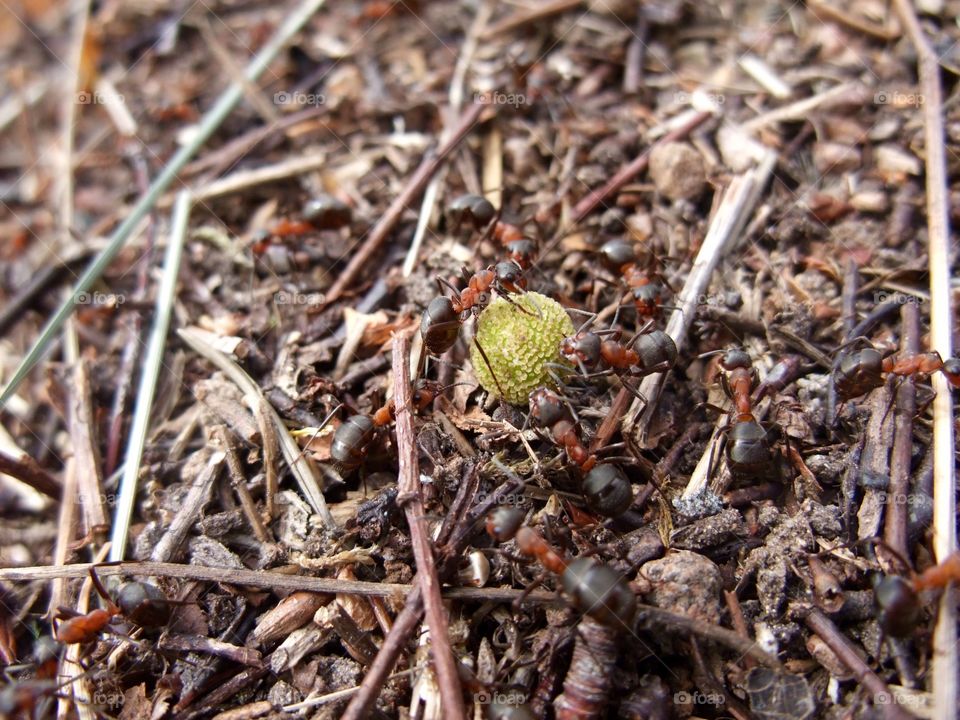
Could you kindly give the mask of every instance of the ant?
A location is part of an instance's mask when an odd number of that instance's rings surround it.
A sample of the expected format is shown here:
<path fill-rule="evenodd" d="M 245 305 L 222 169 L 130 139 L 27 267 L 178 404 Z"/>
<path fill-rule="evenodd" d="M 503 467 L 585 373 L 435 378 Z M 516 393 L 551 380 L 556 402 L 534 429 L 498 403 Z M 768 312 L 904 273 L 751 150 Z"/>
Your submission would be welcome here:
<path fill-rule="evenodd" d="M 913 375 L 928 375 L 940 370 L 954 388 L 960 388 L 960 359 L 952 358 L 944 361 L 936 351 L 902 356 L 898 359 L 892 356 L 884 357 L 873 346 L 854 352 L 844 354 L 834 372 L 834 382 L 839 397 L 845 401 L 861 396 L 884 384 L 884 373 L 903 377 Z"/>
<path fill-rule="evenodd" d="M 629 626 L 636 611 L 636 598 L 628 583 L 610 567 L 588 557 L 579 557 L 569 562 L 536 531 L 523 524 L 524 513 L 516 508 L 500 506 L 489 514 L 486 521 L 487 534 L 495 541 L 502 542 L 514 539 L 520 552 L 525 556 L 536 559 L 549 571 L 560 576 L 561 587 L 575 609 L 592 618 L 602 625 L 613 627 Z"/>
<path fill-rule="evenodd" d="M 322 193 L 306 201 L 301 211 L 302 220 L 281 219 L 271 228 L 258 233 L 252 249 L 257 256 L 265 253 L 273 238 L 297 238 L 317 231 L 334 230 L 350 225 L 352 218 L 352 210 L 348 205 L 332 195 Z"/>
<path fill-rule="evenodd" d="M 633 245 L 622 239 L 614 239 L 603 244 L 599 250 L 601 261 L 606 268 L 612 272 L 619 274 L 630 291 L 634 307 L 639 317 L 650 319 L 658 318 L 665 307 L 664 303 L 668 289 L 672 290 L 662 274 L 640 267 L 639 258 Z"/>
<path fill-rule="evenodd" d="M 122 586 L 114 602 L 96 574 L 94 567 L 89 567 L 90 577 L 97 591 L 106 602 L 106 608 L 98 608 L 84 615 L 69 618 L 60 623 L 56 631 L 56 639 L 63 644 L 82 644 L 90 642 L 100 634 L 115 617 L 122 616 L 138 627 L 153 628 L 166 625 L 170 617 L 169 602 L 155 585 L 143 582 L 129 582 Z M 61 608 L 59 613 L 66 614 L 69 610 Z"/>
<path fill-rule="evenodd" d="M 447 205 L 447 216 L 455 232 L 466 222 L 478 231 L 486 229 L 482 238 L 490 236 L 506 248 L 508 259 L 518 265 L 523 270 L 527 270 L 531 267 L 536 250 L 536 243 L 526 235 L 520 227 L 500 220 L 500 213 L 489 200 L 481 196 L 468 193 L 457 197 Z"/>
<path fill-rule="evenodd" d="M 896 575 L 888 575 L 881 578 L 874 583 L 874 596 L 878 611 L 878 618 L 882 630 L 891 637 L 902 638 L 913 633 L 920 619 L 921 603 L 919 595 L 922 591 L 944 588 L 951 582 L 960 582 L 960 549 L 949 555 L 944 561 L 909 579 Z"/>
<path fill-rule="evenodd" d="M 721 375 L 721 386 L 734 405 L 730 415 L 730 423 L 726 448 L 728 466 L 733 474 L 743 477 L 756 477 L 763 474 L 773 464 L 773 455 L 767 431 L 754 416 L 751 394 L 758 385 L 758 375 L 748 354 L 740 348 L 733 348 L 726 351 L 720 361 L 720 367 L 724 371 Z"/>
<path fill-rule="evenodd" d="M 589 328 L 595 318 L 591 318 L 572 336 L 561 340 L 560 353 L 563 358 L 579 366 L 584 377 L 589 378 L 609 374 L 617 375 L 625 387 L 636 397 L 643 400 L 636 388 L 625 381 L 625 377 L 638 378 L 657 372 L 661 372 L 671 369 L 676 363 L 678 351 L 672 338 L 664 332 L 656 329 L 636 335 L 628 345 L 619 342 L 621 331 L 616 329 L 593 332 Z"/>
<path fill-rule="evenodd" d="M 371 415 L 357 414 L 348 417 L 336 430 L 331 447 L 331 457 L 343 471 L 349 472 L 360 466 L 377 431 L 397 419 L 394 401 L 390 400 Z M 419 379 L 414 386 L 412 402 L 414 410 L 421 411 L 428 407 L 442 391 L 438 384 L 434 381 Z"/>
<path fill-rule="evenodd" d="M 566 453 L 568 458 L 585 474 L 580 488 L 589 508 L 604 517 L 616 517 L 627 511 L 633 502 L 632 488 L 628 478 L 617 465 L 610 463 L 599 464 L 596 456 L 585 447 L 579 434 L 577 420 L 567 404 L 555 393 L 541 385 L 530 394 L 530 418 L 538 426 L 549 430 L 551 437 Z"/>

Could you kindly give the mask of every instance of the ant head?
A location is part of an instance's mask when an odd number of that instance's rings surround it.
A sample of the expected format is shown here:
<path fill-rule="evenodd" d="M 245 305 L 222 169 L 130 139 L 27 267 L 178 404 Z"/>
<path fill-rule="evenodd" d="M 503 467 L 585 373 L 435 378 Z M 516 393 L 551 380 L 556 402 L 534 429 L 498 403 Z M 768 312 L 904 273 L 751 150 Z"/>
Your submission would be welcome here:
<path fill-rule="evenodd" d="M 735 369 L 748 369 L 752 367 L 752 362 L 748 353 L 741 348 L 731 348 L 724 352 L 723 356 L 720 363 L 724 370 L 731 371 Z"/>
<path fill-rule="evenodd" d="M 625 266 L 636 262 L 637 258 L 636 252 L 632 244 L 623 239 L 615 239 L 605 243 L 600 247 L 599 252 L 602 262 L 607 269 L 614 272 L 618 271 Z"/>
<path fill-rule="evenodd" d="M 496 280 L 499 285 L 509 292 L 517 293 L 522 292 L 523 274 L 522 270 L 519 264 L 513 260 L 508 260 L 497 263 L 495 267 Z"/>
<path fill-rule="evenodd" d="M 499 506 L 488 515 L 486 522 L 486 531 L 491 538 L 498 542 L 504 542 L 513 538 L 522 524 L 525 516 L 522 510 L 506 506 Z"/>
<path fill-rule="evenodd" d="M 581 330 L 575 336 L 565 338 L 561 341 L 560 352 L 564 358 L 572 362 L 582 363 L 590 368 L 600 361 L 602 340 L 598 334 Z"/>
<path fill-rule="evenodd" d="M 559 396 L 545 387 L 541 386 L 531 392 L 529 400 L 530 416 L 534 423 L 542 427 L 552 426 L 561 420 L 566 416 L 566 408 Z"/>
<path fill-rule="evenodd" d="M 321 194 L 305 202 L 302 212 L 304 219 L 319 230 L 333 230 L 349 225 L 352 219 L 352 211 L 350 207 L 340 200 L 328 194 Z"/>
<path fill-rule="evenodd" d="M 960 359 L 956 358 L 950 358 L 943 362 L 942 371 L 949 381 L 954 387 L 960 387 Z"/>

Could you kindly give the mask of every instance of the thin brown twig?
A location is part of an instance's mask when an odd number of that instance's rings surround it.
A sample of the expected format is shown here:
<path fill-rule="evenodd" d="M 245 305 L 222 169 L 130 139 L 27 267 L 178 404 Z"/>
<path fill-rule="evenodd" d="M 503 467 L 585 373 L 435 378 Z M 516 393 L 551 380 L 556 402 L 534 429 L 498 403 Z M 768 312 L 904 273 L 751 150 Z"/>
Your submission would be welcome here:
<path fill-rule="evenodd" d="M 412 395 L 409 373 L 410 340 L 408 335 L 395 334 L 392 344 L 398 466 L 398 504 L 404 508 L 409 527 L 412 547 L 416 564 L 418 583 L 421 587 L 427 623 L 430 631 L 430 643 L 445 715 L 465 719 L 466 715 L 456 662 L 449 641 L 448 622 L 443 606 L 440 583 L 429 537 L 424 526 L 425 516 L 420 490 L 418 454 L 413 424 Z"/>
<path fill-rule="evenodd" d="M 13 477 L 29 486 L 35 490 L 55 500 L 59 500 L 62 492 L 62 485 L 35 463 L 33 459 L 24 454 L 18 459 L 10 457 L 0 451 L 0 473 Z"/>
<path fill-rule="evenodd" d="M 886 543 L 903 556 L 908 558 L 907 535 L 907 516 L 908 504 L 906 500 L 910 491 L 910 475 L 913 445 L 913 419 L 916 412 L 916 390 L 914 378 L 907 376 L 901 382 L 895 397 L 896 404 L 893 443 L 890 460 L 890 478 L 885 518 L 884 537 Z M 901 309 L 902 329 L 901 351 L 911 354 L 919 352 L 919 311 L 916 303 L 906 303 Z"/>
<path fill-rule="evenodd" d="M 813 609 L 805 618 L 806 625 L 830 648 L 840 661 L 852 672 L 854 676 L 873 696 L 875 706 L 887 720 L 905 720 L 913 717 L 898 705 L 890 702 L 892 696 L 887 686 L 880 677 L 873 672 L 832 622 L 818 610 Z"/>
<path fill-rule="evenodd" d="M 411 205 L 449 154 L 462 142 L 478 121 L 484 110 L 492 106 L 475 101 L 464 113 L 448 139 L 435 154 L 426 156 L 403 190 L 389 206 L 364 242 L 354 253 L 347 265 L 326 294 L 325 304 L 329 304 L 340 298 L 363 268 L 368 266 L 373 255 L 388 236 L 402 215 Z"/>
<path fill-rule="evenodd" d="M 499 38 L 508 33 L 525 26 L 574 9 L 581 5 L 584 0 L 554 0 L 550 2 L 538 4 L 527 10 L 518 11 L 491 26 L 480 36 L 485 39 Z"/>

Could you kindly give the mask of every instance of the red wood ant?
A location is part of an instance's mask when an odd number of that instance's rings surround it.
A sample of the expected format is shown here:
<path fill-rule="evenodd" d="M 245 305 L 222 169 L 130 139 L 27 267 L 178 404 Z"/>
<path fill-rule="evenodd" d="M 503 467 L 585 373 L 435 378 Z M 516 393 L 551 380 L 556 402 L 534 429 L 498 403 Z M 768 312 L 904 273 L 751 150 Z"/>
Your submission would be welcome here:
<path fill-rule="evenodd" d="M 625 377 L 638 378 L 654 373 L 666 371 L 675 365 L 678 355 L 676 346 L 672 338 L 664 332 L 656 329 L 636 335 L 628 345 L 619 342 L 620 330 L 607 330 L 595 332 L 590 330 L 591 318 L 571 337 L 561 340 L 560 353 L 562 357 L 578 366 L 586 378 L 609 374 L 617 375 L 625 387 L 636 397 L 641 397 L 635 387 L 625 381 Z"/>
<path fill-rule="evenodd" d="M 834 373 L 834 382 L 839 397 L 843 400 L 851 400 L 884 385 L 884 373 L 903 377 L 913 375 L 928 375 L 940 370 L 954 388 L 960 388 L 960 359 L 952 358 L 944 361 L 936 351 L 903 356 L 896 358 L 892 356 L 884 357 L 874 348 L 870 347 L 854 352 L 845 354 L 841 359 Z"/>
<path fill-rule="evenodd" d="M 724 372 L 721 376 L 721 385 L 735 406 L 730 415 L 731 426 L 728 431 L 726 450 L 728 466 L 733 474 L 745 477 L 755 477 L 761 475 L 772 465 L 773 455 L 767 431 L 756 419 L 753 414 L 751 394 L 758 384 L 758 376 L 748 354 L 740 348 L 734 348 L 725 352 L 719 364 Z"/>
<path fill-rule="evenodd" d="M 615 627 L 630 627 L 636 608 L 636 598 L 628 583 L 608 566 L 588 557 L 580 557 L 569 562 L 538 533 L 530 527 L 523 525 L 524 513 L 516 508 L 500 506 L 489 515 L 486 522 L 486 529 L 491 538 L 498 542 L 504 542 L 514 538 L 521 553 L 538 561 L 549 571 L 560 576 L 561 585 L 565 594 L 574 608 L 604 625 Z"/>
<path fill-rule="evenodd" d="M 92 566 L 89 573 L 94 586 L 105 602 L 107 608 L 98 608 L 86 614 L 64 620 L 59 625 L 56 631 L 56 639 L 63 644 L 76 644 L 92 642 L 116 616 L 122 616 L 135 625 L 147 628 L 161 627 L 168 622 L 170 615 L 169 602 L 155 585 L 143 582 L 129 582 L 121 587 L 114 602 L 102 584 Z M 70 612 L 65 609 L 61 609 L 62 613 Z"/>
<path fill-rule="evenodd" d="M 280 219 L 268 230 L 260 232 L 252 247 L 254 255 L 261 255 L 265 253 L 273 238 L 298 238 L 318 231 L 338 229 L 349 225 L 352 220 L 352 211 L 350 206 L 333 196 L 322 193 L 306 201 L 301 211 L 302 220 Z"/>
<path fill-rule="evenodd" d="M 633 303 L 639 317 L 651 319 L 659 317 L 664 307 L 663 303 L 666 298 L 669 285 L 660 274 L 640 267 L 639 258 L 632 244 L 622 239 L 614 239 L 603 244 L 599 251 L 602 262 L 607 269 L 619 274 L 630 291 Z"/>
<path fill-rule="evenodd" d="M 590 510 L 606 517 L 615 517 L 624 513 L 631 506 L 633 499 L 631 484 L 621 469 L 612 463 L 599 464 L 596 455 L 588 451 L 581 439 L 577 421 L 567 404 L 555 393 L 541 385 L 530 394 L 530 418 L 536 425 L 549 431 L 552 438 L 566 453 L 568 458 L 585 474 L 580 488 Z"/>
<path fill-rule="evenodd" d="M 896 575 L 888 575 L 881 578 L 874 584 L 874 595 L 881 627 L 886 634 L 899 638 L 907 636 L 914 632 L 919 621 L 921 606 L 919 595 L 922 591 L 944 588 L 949 582 L 960 582 L 960 549 L 949 555 L 944 561 L 909 579 Z"/>
<path fill-rule="evenodd" d="M 441 295 L 430 302 L 422 316 L 420 330 L 424 345 L 431 354 L 440 355 L 449 350 L 455 343 L 467 312 L 471 310 L 477 313 L 489 304 L 491 289 L 509 300 L 508 293 L 522 293 L 526 286 L 521 267 L 510 259 L 475 273 L 467 279 L 467 286 L 462 292 L 443 280 L 438 278 L 442 288 L 445 283 L 454 293 L 453 297 Z"/>
<path fill-rule="evenodd" d="M 343 471 L 349 472 L 360 466 L 377 431 L 395 420 L 396 412 L 394 401 L 390 400 L 371 415 L 357 414 L 348 417 L 336 430 L 331 447 L 331 457 Z M 428 407 L 442 390 L 436 382 L 422 379 L 415 384 L 413 391 L 413 407 L 417 412 Z"/>

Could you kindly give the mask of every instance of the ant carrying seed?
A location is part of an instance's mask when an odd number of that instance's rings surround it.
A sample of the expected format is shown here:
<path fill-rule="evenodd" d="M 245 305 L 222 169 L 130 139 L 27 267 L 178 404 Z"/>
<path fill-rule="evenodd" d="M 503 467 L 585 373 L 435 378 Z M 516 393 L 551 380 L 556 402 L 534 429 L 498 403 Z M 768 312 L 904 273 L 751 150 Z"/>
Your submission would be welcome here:
<path fill-rule="evenodd" d="M 568 405 L 555 393 L 541 385 L 530 394 L 530 418 L 535 425 L 549 431 L 551 439 L 566 452 L 568 458 L 584 474 L 581 489 L 588 506 L 592 511 L 605 517 L 617 517 L 628 510 L 633 500 L 631 484 L 621 469 L 612 463 L 599 464 L 596 455 L 588 451 L 580 436 L 577 421 Z"/>
<path fill-rule="evenodd" d="M 952 358 L 944 361 L 936 351 L 911 355 L 883 357 L 879 351 L 871 346 L 842 356 L 834 372 L 834 381 L 838 396 L 845 401 L 861 396 L 883 385 L 885 381 L 884 373 L 902 377 L 917 375 L 928 376 L 937 371 L 941 371 L 953 387 L 960 388 L 960 359 Z"/>
<path fill-rule="evenodd" d="M 655 329 L 637 334 L 629 344 L 619 342 L 621 332 L 615 329 L 596 331 L 589 329 L 596 318 L 592 317 L 585 322 L 574 336 L 566 338 L 561 342 L 560 353 L 563 358 L 579 367 L 584 377 L 589 378 L 612 374 L 617 375 L 624 386 L 636 397 L 640 397 L 638 390 L 627 382 L 625 378 L 639 378 L 657 372 L 663 372 L 672 368 L 676 363 L 678 352 L 673 339 L 663 331 Z"/>
<path fill-rule="evenodd" d="M 349 417 L 336 429 L 330 451 L 331 457 L 342 471 L 347 472 L 357 469 L 361 465 L 378 430 L 384 427 L 396 419 L 396 408 L 393 400 L 389 400 L 372 415 L 356 414 Z M 413 409 L 418 412 L 427 408 L 442 391 L 437 382 L 421 379 L 416 382 L 413 391 Z"/>
<path fill-rule="evenodd" d="M 107 608 L 99 608 L 82 615 L 71 617 L 61 622 L 56 631 L 56 639 L 63 644 L 81 644 L 93 641 L 117 616 L 121 616 L 133 624 L 145 628 L 163 627 L 170 619 L 170 603 L 156 586 L 143 582 L 128 582 L 121 587 L 114 601 L 102 584 L 93 566 L 88 571 L 94 586 L 105 602 Z M 59 613 L 66 614 L 72 612 L 62 607 Z"/>

